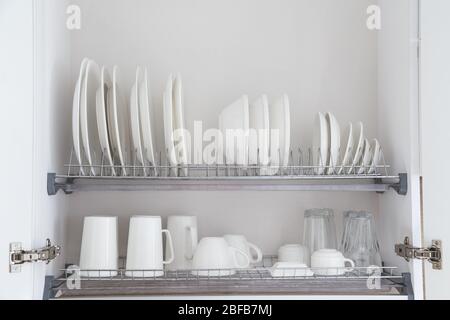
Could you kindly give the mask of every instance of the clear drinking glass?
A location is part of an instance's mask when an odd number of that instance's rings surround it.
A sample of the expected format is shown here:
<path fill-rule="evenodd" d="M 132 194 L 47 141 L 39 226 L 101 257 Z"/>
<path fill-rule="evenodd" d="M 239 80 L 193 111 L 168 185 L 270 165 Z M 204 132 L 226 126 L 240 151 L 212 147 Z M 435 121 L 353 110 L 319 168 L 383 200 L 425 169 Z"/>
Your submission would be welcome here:
<path fill-rule="evenodd" d="M 375 223 L 373 214 L 366 212 L 348 212 L 344 214 L 344 231 L 341 246 L 341 250 L 346 258 L 348 258 L 354 261 L 356 267 L 366 268 L 370 266 L 381 266 L 381 260 L 379 244 L 377 239 Z"/>
<path fill-rule="evenodd" d="M 321 249 L 337 249 L 336 226 L 335 224 L 334 213 L 332 209 L 312 209 L 310 210 L 306 210 L 304 216 L 304 224 L 303 245 L 309 248 L 311 254 Z"/>

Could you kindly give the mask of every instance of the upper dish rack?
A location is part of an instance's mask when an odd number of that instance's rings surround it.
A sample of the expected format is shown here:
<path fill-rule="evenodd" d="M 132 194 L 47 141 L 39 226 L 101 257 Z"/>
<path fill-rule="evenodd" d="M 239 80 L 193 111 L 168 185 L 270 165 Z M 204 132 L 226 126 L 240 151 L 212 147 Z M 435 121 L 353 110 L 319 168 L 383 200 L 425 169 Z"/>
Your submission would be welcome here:
<path fill-rule="evenodd" d="M 237 190 L 260 191 L 367 191 L 383 193 L 393 188 L 400 195 L 407 195 L 407 174 L 390 175 L 390 166 L 386 164 L 383 152 L 381 156 L 381 164 L 374 167 L 359 165 L 332 168 L 326 165 L 313 165 L 311 148 L 304 152 L 300 147 L 295 152 L 291 149 L 289 162 L 288 166 L 274 166 L 257 164 L 253 165 L 238 165 L 216 164 L 211 165 L 195 164 L 171 166 L 165 153 L 158 153 L 158 159 L 156 164 L 141 164 L 135 159 L 125 166 L 107 164 L 103 154 L 91 167 L 88 163 L 78 164 L 72 150 L 69 162 L 65 166 L 66 174 L 48 173 L 47 182 L 47 190 L 49 195 L 56 195 L 59 189 L 68 194 L 78 191 L 124 191 L 157 190 L 167 191 L 176 190 L 219 190 L 230 191 Z M 330 174 L 317 174 L 324 170 Z M 95 170 L 95 175 L 91 172 L 91 168 Z M 374 172 L 367 173 L 372 168 Z"/>

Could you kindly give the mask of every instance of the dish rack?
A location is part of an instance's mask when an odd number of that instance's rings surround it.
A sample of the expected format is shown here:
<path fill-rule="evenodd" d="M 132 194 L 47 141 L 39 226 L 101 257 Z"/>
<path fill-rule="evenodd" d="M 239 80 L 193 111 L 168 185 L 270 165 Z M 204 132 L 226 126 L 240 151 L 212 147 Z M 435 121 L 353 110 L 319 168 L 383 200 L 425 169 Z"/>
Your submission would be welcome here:
<path fill-rule="evenodd" d="M 47 173 L 47 190 L 49 195 L 56 195 L 60 189 L 67 194 L 79 191 L 134 191 L 145 190 L 174 191 L 178 190 L 219 191 L 354 191 L 365 191 L 382 193 L 392 189 L 401 195 L 407 195 L 407 174 L 390 175 L 390 166 L 386 164 L 383 152 L 381 152 L 381 163 L 375 167 L 361 165 L 332 168 L 326 165 L 313 165 L 313 156 L 311 148 L 305 150 L 299 148 L 295 151 L 291 149 L 289 162 L 288 166 L 274 166 L 258 164 L 252 165 L 198 164 L 170 166 L 166 152 L 158 152 L 157 164 L 139 164 L 135 156 L 131 163 L 124 166 L 116 165 L 112 166 L 106 163 L 106 153 L 102 154 L 91 166 L 85 162 L 81 165 L 76 162 L 73 149 L 68 162 L 65 166 L 66 174 Z M 262 175 L 261 172 L 276 171 L 274 175 Z M 371 173 L 359 174 L 360 169 L 367 173 L 371 168 L 375 171 Z M 324 170 L 330 174 L 320 175 L 316 173 Z M 96 171 L 95 175 L 91 174 L 90 167 Z M 319 163 L 326 163 L 320 159 Z M 342 169 L 345 174 L 339 173 Z M 116 158 L 113 163 L 118 163 Z M 226 163 L 225 159 L 220 163 Z"/>
<path fill-rule="evenodd" d="M 315 273 L 319 271 L 311 268 L 289 269 L 277 269 L 276 277 L 272 275 L 271 270 L 277 260 L 276 256 L 265 256 L 260 264 L 252 268 L 247 269 L 223 270 L 185 270 L 173 271 L 151 270 L 127 270 L 123 267 L 116 270 L 80 270 L 73 267 L 64 270 L 61 277 L 53 279 L 49 287 L 49 298 L 67 298 L 105 296 L 179 296 L 188 295 L 192 296 L 213 295 L 275 295 L 293 295 L 297 296 L 318 294 L 323 295 L 407 295 L 411 292 L 409 274 L 397 275 L 395 267 L 371 268 L 355 268 L 351 271 L 342 270 L 338 268 L 320 269 L 320 273 L 335 274 L 343 274 L 331 276 L 310 275 L 311 271 Z M 154 274 L 159 273 L 160 276 L 148 277 L 149 273 Z M 82 277 L 88 271 L 90 277 Z M 121 259 L 121 264 L 125 265 L 125 259 Z"/>

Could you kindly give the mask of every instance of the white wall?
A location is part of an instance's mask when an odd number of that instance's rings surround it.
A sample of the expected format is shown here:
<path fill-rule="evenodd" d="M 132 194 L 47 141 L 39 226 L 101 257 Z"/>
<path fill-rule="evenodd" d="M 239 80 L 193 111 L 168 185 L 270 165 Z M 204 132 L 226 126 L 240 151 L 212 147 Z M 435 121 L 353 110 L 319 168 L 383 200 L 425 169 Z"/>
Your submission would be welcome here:
<path fill-rule="evenodd" d="M 206 128 L 217 127 L 219 110 L 246 92 L 252 99 L 265 92 L 273 99 L 285 92 L 289 94 L 291 100 L 293 146 L 310 146 L 314 114 L 320 110 L 334 112 L 344 127 L 349 121 L 364 121 L 369 139 L 377 135 L 377 36 L 366 28 L 366 10 L 373 0 L 249 0 L 245 1 L 201 0 L 186 1 L 178 0 L 78 0 L 82 14 L 82 29 L 72 33 L 72 83 L 75 83 L 81 59 L 86 56 L 110 67 L 117 63 L 124 75 L 123 85 L 129 91 L 137 64 L 149 66 L 157 120 L 158 148 L 162 147 L 162 92 L 170 72 L 182 72 L 185 84 L 187 126 L 192 130 L 193 120 L 203 120 Z M 340 224 L 340 213 L 346 209 L 364 209 L 378 213 L 377 196 L 372 194 L 338 193 L 206 193 L 200 192 L 149 193 L 100 193 L 78 194 L 69 197 L 68 254 L 77 262 L 80 242 L 82 216 L 94 214 L 112 214 L 121 216 L 122 246 L 126 243 L 127 218 L 132 214 L 147 213 L 166 216 L 170 214 L 195 214 L 199 216 L 202 236 L 233 232 L 244 233 L 253 241 L 261 245 L 266 253 L 272 253 L 284 242 L 297 242 L 301 240 L 303 210 L 312 207 L 331 207 L 336 209 Z"/>
<path fill-rule="evenodd" d="M 383 257 L 388 264 L 399 266 L 401 271 L 413 273 L 413 283 L 417 300 L 422 298 L 423 285 L 421 262 L 417 261 L 410 264 L 396 256 L 394 249 L 395 244 L 402 243 L 405 236 L 409 237 L 415 246 L 421 246 L 420 198 L 419 181 L 419 130 L 418 117 L 419 113 L 418 98 L 418 62 L 417 51 L 418 19 L 417 2 L 408 0 L 380 0 L 382 16 L 382 28 L 379 33 L 378 54 L 378 134 L 386 156 L 391 165 L 393 173 L 409 173 L 408 195 L 404 197 L 391 192 L 380 197 L 380 207 L 379 228 L 381 232 L 380 242 Z"/>
<path fill-rule="evenodd" d="M 449 39 L 450 21 L 447 16 L 450 9 L 450 2 L 443 0 L 433 0 L 431 1 L 422 1 L 421 22 L 422 49 L 421 58 L 421 89 L 422 149 L 423 199 L 424 245 L 429 246 L 433 240 L 441 240 L 443 244 L 443 270 L 433 270 L 431 264 L 425 263 L 425 295 L 427 299 L 450 299 L 450 269 L 449 265 L 450 257 L 449 249 L 450 237 L 450 214 L 449 187 L 448 182 L 450 178 L 449 171 L 441 165 L 450 157 L 450 152 L 448 147 L 450 139 L 450 133 L 447 119 L 450 114 L 450 43 Z"/>

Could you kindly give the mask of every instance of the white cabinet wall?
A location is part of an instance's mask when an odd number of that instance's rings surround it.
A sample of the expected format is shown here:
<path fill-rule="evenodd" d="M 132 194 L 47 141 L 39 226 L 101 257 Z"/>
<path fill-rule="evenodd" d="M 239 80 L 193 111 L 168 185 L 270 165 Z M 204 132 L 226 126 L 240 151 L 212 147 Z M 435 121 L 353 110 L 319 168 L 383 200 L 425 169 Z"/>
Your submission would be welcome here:
<path fill-rule="evenodd" d="M 2 292 L 0 297 L 42 298 L 45 274 L 55 276 L 65 263 L 78 263 L 83 216 L 103 214 L 119 216 L 121 255 L 125 255 L 125 243 L 129 216 L 136 214 L 151 214 L 166 217 L 173 214 L 190 214 L 199 216 L 200 236 L 242 233 L 262 247 L 264 253 L 273 254 L 281 244 L 301 241 L 304 209 L 324 206 L 334 208 L 337 214 L 338 229 L 341 230 L 341 213 L 348 209 L 364 209 L 375 213 L 383 257 L 387 265 L 398 266 L 400 272 L 411 272 L 416 299 L 423 298 L 422 262 L 407 263 L 395 255 L 394 245 L 408 235 L 416 246 L 423 246 L 421 230 L 419 146 L 420 132 L 417 45 L 418 23 L 418 2 L 413 0 L 379 1 L 382 12 L 382 30 L 373 32 L 366 28 L 367 8 L 374 1 L 364 0 L 275 0 L 219 1 L 196 0 L 188 3 L 181 0 L 78 0 L 70 2 L 81 7 L 81 30 L 68 31 L 65 24 L 68 2 L 56 0 L 20 2 L 31 14 L 20 17 L 30 24 L 23 32 L 29 32 L 27 45 L 33 48 L 33 63 L 22 65 L 23 56 L 16 56 L 11 65 L 21 65 L 33 85 L 25 92 L 34 99 L 21 103 L 30 107 L 26 114 L 33 123 L 31 127 L 17 117 L 14 123 L 20 128 L 27 129 L 18 145 L 30 155 L 19 158 L 33 168 L 31 173 L 21 170 L 21 182 L 33 177 L 28 196 L 23 193 L 21 206 L 11 198 L 4 211 L 19 211 L 30 225 L 23 232 L 1 233 L 1 248 L 6 249 L 9 242 L 23 241 L 25 246 L 41 247 L 47 237 L 63 246 L 63 256 L 51 265 L 25 266 L 19 277 L 1 271 L 0 276 L 13 289 L 17 277 L 22 281 L 15 291 Z M 314 114 L 320 111 L 333 111 L 343 127 L 347 122 L 364 121 L 367 136 L 380 139 L 393 174 L 404 172 L 409 173 L 409 191 L 407 197 L 391 192 L 381 195 L 368 192 L 203 192 L 199 191 L 165 192 L 85 192 L 47 197 L 45 182 L 47 172 L 62 172 L 64 162 L 68 161 L 71 146 L 70 123 L 73 89 L 81 59 L 87 56 L 109 67 L 116 64 L 122 69 L 124 88 L 129 91 L 136 65 L 148 66 L 157 122 L 157 146 L 162 149 L 162 94 L 169 72 L 181 72 L 185 83 L 187 128 L 192 130 L 194 121 L 202 120 L 205 128 L 216 127 L 218 114 L 222 108 L 245 92 L 254 98 L 265 92 L 273 99 L 286 92 L 291 97 L 292 146 L 310 146 Z M 22 8 L 12 6 L 9 1 L 0 1 L 16 17 Z M 9 182 L 1 194 L 14 194 Z M 5 220 L 20 223 L 18 214 Z M 13 169 L 20 170 L 22 163 L 14 162 Z M 11 175 L 8 180 L 16 179 L 18 175 Z M 22 84 L 14 84 L 17 91 Z"/>

